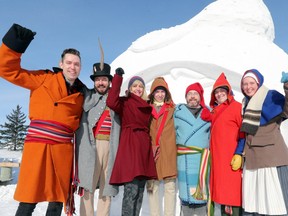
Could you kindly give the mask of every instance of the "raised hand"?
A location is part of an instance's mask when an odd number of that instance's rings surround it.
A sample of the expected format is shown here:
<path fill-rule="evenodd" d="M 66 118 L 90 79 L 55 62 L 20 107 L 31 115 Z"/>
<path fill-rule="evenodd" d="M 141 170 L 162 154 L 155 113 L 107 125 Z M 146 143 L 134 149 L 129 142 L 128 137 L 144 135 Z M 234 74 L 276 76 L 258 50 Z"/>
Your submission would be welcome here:
<path fill-rule="evenodd" d="M 124 72 L 125 73 L 123 69 L 120 67 L 116 69 L 115 72 L 117 75 L 123 76 Z"/>

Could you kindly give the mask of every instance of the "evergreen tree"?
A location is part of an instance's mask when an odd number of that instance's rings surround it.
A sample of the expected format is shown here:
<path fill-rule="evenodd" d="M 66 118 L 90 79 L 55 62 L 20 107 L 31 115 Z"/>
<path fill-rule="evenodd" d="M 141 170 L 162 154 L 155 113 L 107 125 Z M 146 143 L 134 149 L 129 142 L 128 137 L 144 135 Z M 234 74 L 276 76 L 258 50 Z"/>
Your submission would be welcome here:
<path fill-rule="evenodd" d="M 4 125 L 0 125 L 1 129 L 0 130 L 0 144 L 3 146 L 8 146 L 9 150 L 14 150 L 23 149 L 23 146 L 27 131 L 28 126 L 25 125 L 26 120 L 26 116 L 21 110 L 22 106 L 21 108 L 18 104 L 15 111 L 13 108 L 11 115 L 6 115 L 8 122 L 4 123 Z"/>

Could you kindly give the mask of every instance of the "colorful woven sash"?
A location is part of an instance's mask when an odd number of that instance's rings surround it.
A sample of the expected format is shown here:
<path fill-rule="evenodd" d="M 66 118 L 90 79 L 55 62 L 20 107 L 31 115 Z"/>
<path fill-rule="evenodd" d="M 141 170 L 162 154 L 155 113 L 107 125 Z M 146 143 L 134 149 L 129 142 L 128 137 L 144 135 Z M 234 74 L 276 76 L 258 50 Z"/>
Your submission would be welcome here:
<path fill-rule="evenodd" d="M 186 146 L 181 144 L 177 144 L 177 154 L 178 156 L 188 154 L 201 154 L 201 157 L 199 171 L 199 177 L 198 182 L 195 193 L 192 195 L 195 199 L 200 200 L 207 200 L 208 198 L 209 191 L 208 190 L 208 172 L 210 165 L 210 150 L 206 148 L 202 148 L 194 146 Z"/>
<path fill-rule="evenodd" d="M 48 144 L 71 143 L 72 142 L 74 134 L 73 130 L 69 128 L 65 125 L 58 122 L 45 120 L 32 120 L 29 126 L 27 135 L 25 141 L 26 142 L 36 142 Z"/>

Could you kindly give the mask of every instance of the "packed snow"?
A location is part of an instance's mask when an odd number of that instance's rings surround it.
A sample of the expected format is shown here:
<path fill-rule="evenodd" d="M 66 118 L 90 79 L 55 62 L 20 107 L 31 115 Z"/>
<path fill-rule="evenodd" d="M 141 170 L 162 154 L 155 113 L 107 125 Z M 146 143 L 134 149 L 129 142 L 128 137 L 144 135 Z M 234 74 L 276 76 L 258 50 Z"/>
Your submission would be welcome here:
<path fill-rule="evenodd" d="M 279 47 L 274 44 L 274 24 L 270 13 L 262 0 L 218 0 L 207 6 L 197 15 L 187 22 L 167 29 L 150 32 L 136 40 L 128 49 L 111 63 L 112 71 L 120 66 L 125 70 L 122 94 L 124 93 L 129 78 L 134 75 L 142 76 L 147 83 L 146 87 L 148 91 L 154 78 L 162 75 L 167 81 L 175 103 L 185 102 L 184 94 L 186 87 L 192 83 L 197 81 L 203 84 L 205 100 L 208 105 L 210 98 L 210 93 L 215 80 L 221 72 L 225 73 L 232 87 L 237 100 L 241 102 L 240 80 L 241 76 L 246 69 L 257 68 L 265 77 L 264 84 L 270 88 L 283 92 L 280 80 L 282 71 L 288 71 L 288 55 Z M 13 179 L 5 185 L 0 185 L 0 215 L 10 216 L 15 215 L 18 204 L 13 198 L 14 191 L 16 186 L 19 168 L 13 168 Z M 21 152 L 15 152 L 0 148 L 0 160 L 11 160 L 21 162 Z M 112 199 L 111 216 L 121 215 L 122 192 Z M 38 203 L 34 215 L 39 216 L 45 215 L 47 203 Z M 149 206 L 145 191 L 141 215 L 149 215 Z M 79 215 L 79 196 L 76 195 L 76 214 Z M 179 215 L 180 207 L 179 200 L 177 197 L 177 215 Z M 281 129 L 285 131 L 288 127 L 286 120 Z M 288 133 L 283 133 L 287 142 Z M 97 204 L 97 192 L 94 199 Z"/>

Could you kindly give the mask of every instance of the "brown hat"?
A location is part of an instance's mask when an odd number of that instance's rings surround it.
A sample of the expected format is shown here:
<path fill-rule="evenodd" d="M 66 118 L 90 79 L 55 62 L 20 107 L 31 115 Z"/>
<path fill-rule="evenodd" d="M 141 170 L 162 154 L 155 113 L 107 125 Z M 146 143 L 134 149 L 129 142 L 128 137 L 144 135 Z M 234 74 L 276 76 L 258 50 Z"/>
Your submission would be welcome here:
<path fill-rule="evenodd" d="M 114 76 L 110 75 L 110 65 L 109 65 L 105 63 L 103 63 L 103 69 L 99 68 L 101 67 L 101 63 L 95 63 L 93 66 L 93 73 L 90 77 L 94 82 L 95 77 L 106 76 L 111 81 L 113 77 Z"/>
<path fill-rule="evenodd" d="M 152 83 L 150 90 L 150 95 L 149 93 L 148 98 L 153 102 L 152 100 L 153 96 L 153 92 L 154 94 L 155 90 L 160 88 L 164 89 L 166 93 L 165 102 L 169 102 L 170 104 L 170 101 L 173 105 L 173 102 L 171 94 L 169 90 L 168 85 L 164 78 L 165 77 L 156 77 Z"/>

